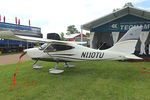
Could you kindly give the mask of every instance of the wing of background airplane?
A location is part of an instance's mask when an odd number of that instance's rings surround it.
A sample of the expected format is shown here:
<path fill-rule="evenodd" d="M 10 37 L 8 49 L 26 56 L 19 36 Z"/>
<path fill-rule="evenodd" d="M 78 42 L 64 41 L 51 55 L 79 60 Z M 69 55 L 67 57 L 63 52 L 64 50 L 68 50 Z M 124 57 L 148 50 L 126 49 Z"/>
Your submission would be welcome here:
<path fill-rule="evenodd" d="M 68 41 L 64 41 L 58 40 L 48 39 L 33 37 L 19 35 L 15 35 L 20 32 L 12 31 L 8 30 L 10 31 L 0 31 L 0 38 L 14 40 L 24 41 L 33 42 L 37 42 L 48 43 L 46 42 L 50 43 L 49 42 L 53 43 L 51 42 L 56 43 L 64 43 L 62 44 L 67 43 L 67 44 L 70 43 L 78 44 L 82 45 L 88 43 L 86 42 L 76 42 L 72 41 L 74 42 Z"/>
<path fill-rule="evenodd" d="M 0 38 L 5 39 L 15 40 L 24 41 L 33 42 L 37 42 L 50 43 L 48 42 L 55 43 L 62 43 L 65 44 L 72 43 L 74 42 L 64 41 L 56 40 L 48 39 L 40 38 L 25 36 L 19 35 L 15 35 L 19 32 L 12 31 L 8 30 L 10 31 L 0 31 Z M 81 43 L 76 43 L 79 44 Z"/>

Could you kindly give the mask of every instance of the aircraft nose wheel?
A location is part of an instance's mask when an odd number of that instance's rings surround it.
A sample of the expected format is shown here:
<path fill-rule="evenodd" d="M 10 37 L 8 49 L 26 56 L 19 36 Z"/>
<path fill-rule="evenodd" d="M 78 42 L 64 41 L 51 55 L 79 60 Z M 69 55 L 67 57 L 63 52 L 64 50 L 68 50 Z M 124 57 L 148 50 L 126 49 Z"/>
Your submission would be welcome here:
<path fill-rule="evenodd" d="M 44 66 L 41 66 L 37 64 L 38 60 L 36 60 L 33 65 L 32 64 L 33 69 L 39 69 L 43 67 Z"/>
<path fill-rule="evenodd" d="M 55 74 L 59 74 L 64 72 L 64 70 L 62 70 L 58 69 L 58 63 L 57 61 L 56 66 L 57 67 L 49 69 L 49 73 Z"/>

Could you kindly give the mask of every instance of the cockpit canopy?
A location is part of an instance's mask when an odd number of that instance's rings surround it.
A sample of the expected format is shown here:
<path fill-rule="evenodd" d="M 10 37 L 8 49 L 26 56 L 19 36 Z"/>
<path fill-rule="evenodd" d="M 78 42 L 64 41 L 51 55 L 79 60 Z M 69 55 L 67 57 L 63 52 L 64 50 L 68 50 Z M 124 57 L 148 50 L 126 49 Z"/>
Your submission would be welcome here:
<path fill-rule="evenodd" d="M 44 44 L 40 47 L 39 48 L 40 50 L 44 50 L 44 52 L 52 52 L 61 51 L 73 49 L 75 47 L 70 46 L 66 44 L 50 43 L 46 43 Z"/>

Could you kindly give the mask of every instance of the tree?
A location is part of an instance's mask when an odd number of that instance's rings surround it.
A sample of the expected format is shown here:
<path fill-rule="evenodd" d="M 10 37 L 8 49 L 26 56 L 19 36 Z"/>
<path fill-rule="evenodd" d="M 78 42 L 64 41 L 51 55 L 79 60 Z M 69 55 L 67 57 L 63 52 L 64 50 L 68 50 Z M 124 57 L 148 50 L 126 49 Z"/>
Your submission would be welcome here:
<path fill-rule="evenodd" d="M 67 31 L 66 35 L 70 35 L 70 31 Z"/>
<path fill-rule="evenodd" d="M 113 12 L 120 10 L 120 8 L 116 8 L 112 10 L 114 11 Z"/>
<path fill-rule="evenodd" d="M 64 33 L 62 31 L 60 35 L 61 35 L 61 40 L 65 41 L 63 40 L 65 40 L 64 35 Z"/>
<path fill-rule="evenodd" d="M 130 2 L 126 3 L 125 3 L 124 7 L 134 7 L 132 3 Z"/>
<path fill-rule="evenodd" d="M 130 2 L 126 3 L 125 4 L 123 7 L 123 8 L 128 7 L 134 7 L 132 3 Z M 120 10 L 120 8 L 115 8 L 114 10 L 113 8 L 113 12 Z"/>
<path fill-rule="evenodd" d="M 71 25 L 67 27 L 67 33 L 73 34 L 78 33 L 80 33 L 75 26 L 76 25 Z"/>
<path fill-rule="evenodd" d="M 88 32 L 86 32 L 86 34 L 89 38 L 90 37 L 90 33 Z"/>

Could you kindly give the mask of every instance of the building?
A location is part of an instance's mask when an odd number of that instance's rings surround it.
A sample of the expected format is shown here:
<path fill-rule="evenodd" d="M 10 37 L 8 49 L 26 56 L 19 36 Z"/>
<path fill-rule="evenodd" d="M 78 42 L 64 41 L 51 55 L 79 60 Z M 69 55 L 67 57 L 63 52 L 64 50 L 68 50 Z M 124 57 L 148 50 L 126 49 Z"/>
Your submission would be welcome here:
<path fill-rule="evenodd" d="M 29 36 L 33 37 L 37 37 L 42 38 L 41 29 L 42 28 L 29 26 L 14 24 L 10 23 L 0 22 L 0 31 L 9 30 L 16 31 L 17 33 L 17 35 Z"/>
<path fill-rule="evenodd" d="M 104 49 L 108 48 L 114 45 L 129 29 L 134 26 L 143 26 L 142 35 L 141 33 L 140 39 L 137 44 L 135 53 L 138 54 L 142 55 L 146 55 L 150 54 L 150 34 L 149 36 L 150 28 L 150 12 L 145 10 L 134 7 L 128 6 L 126 6 L 105 16 L 97 19 L 93 21 L 87 23 L 83 25 L 81 25 L 81 29 L 87 30 L 91 32 L 90 43 L 90 47 L 97 49 L 97 48 Z"/>
<path fill-rule="evenodd" d="M 14 24 L 10 23 L 0 22 L 0 31 L 6 31 L 4 30 L 8 31 L 7 30 L 15 31 L 16 33 L 16 35 L 20 35 L 25 36 L 35 37 L 42 38 L 41 29 L 41 28 L 29 26 L 22 25 L 18 24 Z M 33 47 L 33 43 L 29 42 L 20 41 L 12 40 L 0 39 L 0 52 L 9 52 L 16 51 L 14 52 L 19 51 L 20 51 L 24 48 L 23 47 L 29 48 L 27 47 Z"/>
<path fill-rule="evenodd" d="M 87 41 L 88 36 L 84 34 L 71 34 L 69 35 L 64 35 L 64 39 L 67 41 L 74 41 L 81 42 L 81 37 L 82 35 L 82 40 L 83 42 Z"/>

